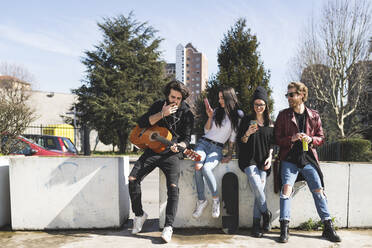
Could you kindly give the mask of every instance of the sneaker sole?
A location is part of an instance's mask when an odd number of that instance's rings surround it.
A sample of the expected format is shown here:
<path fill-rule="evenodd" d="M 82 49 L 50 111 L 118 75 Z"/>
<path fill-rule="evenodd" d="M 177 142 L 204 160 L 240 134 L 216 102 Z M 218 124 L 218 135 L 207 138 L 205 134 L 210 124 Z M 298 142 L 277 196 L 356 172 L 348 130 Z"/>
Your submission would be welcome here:
<path fill-rule="evenodd" d="M 167 243 L 168 243 L 172 240 L 169 240 L 169 241 L 164 238 L 165 237 L 161 236 L 162 240 Z"/>
<path fill-rule="evenodd" d="M 196 216 L 192 215 L 193 218 L 195 219 L 199 219 L 200 217 L 201 216 Z"/>

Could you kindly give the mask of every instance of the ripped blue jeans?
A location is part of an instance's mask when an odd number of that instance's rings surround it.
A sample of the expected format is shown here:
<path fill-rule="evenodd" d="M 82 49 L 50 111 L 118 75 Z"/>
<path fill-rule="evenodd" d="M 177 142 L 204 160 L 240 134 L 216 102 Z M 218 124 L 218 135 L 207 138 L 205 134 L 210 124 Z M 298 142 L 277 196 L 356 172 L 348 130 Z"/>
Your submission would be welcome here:
<path fill-rule="evenodd" d="M 254 202 L 253 214 L 253 218 L 260 219 L 262 214 L 263 213 L 267 211 L 267 206 L 265 192 L 266 178 L 267 174 L 266 171 L 258 169 L 257 165 L 252 165 L 245 168 L 245 172 L 247 176 L 249 185 L 250 185 L 251 189 L 254 194 L 255 199 Z"/>
<path fill-rule="evenodd" d="M 217 184 L 216 179 L 213 173 L 213 169 L 218 165 L 222 158 L 222 149 L 223 148 L 204 140 L 199 140 L 195 150 L 201 157 L 201 161 L 196 163 L 202 163 L 203 167 L 197 171 L 195 169 L 195 178 L 197 191 L 199 200 L 205 200 L 204 187 L 204 182 L 203 178 L 205 178 L 208 186 L 213 197 L 218 197 Z"/>
<path fill-rule="evenodd" d="M 322 187 L 320 178 L 318 173 L 312 164 L 308 164 L 303 167 L 305 168 L 299 168 L 294 164 L 286 161 L 282 161 L 281 166 L 281 173 L 282 185 L 287 184 L 291 186 L 293 191 L 293 186 L 297 177 L 298 173 L 301 173 L 305 179 L 312 194 L 314 199 L 315 204 L 318 214 L 322 221 L 326 220 L 331 219 L 330 214 L 328 208 L 328 203 Z M 280 197 L 280 220 L 290 220 L 291 196 L 289 197 L 283 194 L 283 188 Z M 321 189 L 321 192 L 315 192 L 319 189 Z"/>

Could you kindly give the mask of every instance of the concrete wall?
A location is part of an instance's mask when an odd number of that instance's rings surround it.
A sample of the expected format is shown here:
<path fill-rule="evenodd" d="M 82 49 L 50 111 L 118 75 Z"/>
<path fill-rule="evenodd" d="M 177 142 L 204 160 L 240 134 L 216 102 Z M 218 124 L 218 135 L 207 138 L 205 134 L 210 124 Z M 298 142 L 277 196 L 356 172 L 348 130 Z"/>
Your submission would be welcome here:
<path fill-rule="evenodd" d="M 349 211 L 349 220 L 348 227 L 372 227 L 372 166 L 369 164 L 353 164 L 350 168 L 350 178 Z"/>
<path fill-rule="evenodd" d="M 9 161 L 8 157 L 0 157 L 0 227 L 5 226 L 10 224 L 11 217 L 10 216 L 10 202 L 9 175 Z"/>
<path fill-rule="evenodd" d="M 334 163 L 321 163 L 321 168 L 324 174 L 325 188 L 331 214 L 335 218 L 337 226 L 342 227 L 346 227 L 351 224 L 354 226 L 372 226 L 372 216 L 368 210 L 372 204 L 371 194 L 372 188 L 372 165 L 358 165 L 349 173 L 350 164 Z M 183 160 L 181 167 L 181 174 L 179 183 L 180 191 L 180 201 L 174 227 L 221 227 L 221 217 L 215 220 L 211 216 L 211 195 L 207 186 L 205 184 L 206 196 L 210 203 L 204 211 L 203 215 L 198 220 L 192 219 L 192 213 L 196 204 L 197 194 L 194 175 L 193 162 L 189 160 Z M 236 159 L 227 164 L 219 164 L 214 170 L 218 184 L 219 192 L 221 192 L 221 183 L 223 175 L 228 172 L 234 172 L 238 176 L 239 184 L 239 227 L 251 227 L 252 223 L 254 197 L 247 181 L 246 175 L 239 170 Z M 295 194 L 292 202 L 292 206 L 290 227 L 295 227 L 310 219 L 319 220 L 312 195 L 307 187 L 306 183 L 295 183 Z M 273 186 L 273 173 L 268 178 L 266 189 L 268 208 L 273 212 L 273 226 L 279 226 L 279 195 L 274 193 Z M 164 227 L 166 202 L 167 194 L 165 175 L 161 172 L 159 186 L 160 226 Z M 349 205 L 349 174 L 351 178 L 350 185 L 354 184 L 359 192 L 362 184 L 364 193 L 357 192 L 350 199 Z M 351 194 L 354 187 L 350 187 Z M 364 219 L 364 215 L 370 215 Z M 362 172 L 363 177 L 359 176 Z M 353 164 L 350 168 L 354 168 Z M 359 184 L 355 184 L 356 180 Z M 364 221 L 361 223 L 356 221 Z"/>
<path fill-rule="evenodd" d="M 128 175 L 129 169 L 129 157 L 79 157 L 75 158 L 41 157 L 19 157 L 10 159 L 10 181 L 12 229 L 21 230 L 63 229 L 120 227 L 129 215 Z"/>

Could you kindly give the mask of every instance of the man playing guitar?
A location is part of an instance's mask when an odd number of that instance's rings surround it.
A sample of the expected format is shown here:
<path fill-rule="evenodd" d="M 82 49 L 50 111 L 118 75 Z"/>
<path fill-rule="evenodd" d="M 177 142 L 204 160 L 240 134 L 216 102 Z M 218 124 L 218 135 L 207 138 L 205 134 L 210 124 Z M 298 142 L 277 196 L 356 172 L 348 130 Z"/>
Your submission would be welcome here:
<path fill-rule="evenodd" d="M 139 118 L 138 122 L 139 128 L 147 128 L 155 125 L 167 128 L 172 134 L 172 141 L 174 144 L 162 152 L 157 153 L 147 147 L 142 156 L 138 159 L 129 176 L 129 189 L 133 212 L 135 213 L 135 217 L 133 221 L 133 226 L 132 233 L 135 234 L 141 231 L 143 224 L 148 216 L 142 209 L 141 194 L 141 181 L 158 166 L 164 172 L 167 183 L 167 192 L 168 198 L 167 200 L 165 226 L 161 236 L 165 242 L 170 242 L 173 231 L 172 227 L 177 210 L 179 195 L 178 183 L 180 174 L 180 160 L 182 157 L 178 147 L 187 147 L 191 139 L 191 134 L 194 121 L 194 117 L 188 105 L 184 100 L 190 95 L 184 84 L 174 79 L 164 87 L 165 100 L 156 101 L 144 115 Z"/>

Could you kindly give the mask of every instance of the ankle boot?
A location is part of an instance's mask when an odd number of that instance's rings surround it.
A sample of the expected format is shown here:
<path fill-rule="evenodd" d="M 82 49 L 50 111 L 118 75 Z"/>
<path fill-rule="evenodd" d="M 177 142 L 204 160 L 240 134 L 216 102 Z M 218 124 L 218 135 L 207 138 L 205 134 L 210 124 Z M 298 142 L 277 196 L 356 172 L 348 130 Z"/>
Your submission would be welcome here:
<path fill-rule="evenodd" d="M 260 223 L 260 218 L 254 218 L 253 220 L 253 224 L 251 233 L 253 237 L 260 238 L 264 235 L 263 234 L 261 230 Z"/>
<path fill-rule="evenodd" d="M 280 236 L 278 241 L 281 243 L 286 243 L 288 242 L 289 234 L 289 221 L 287 220 L 281 220 L 280 223 Z"/>
<path fill-rule="evenodd" d="M 341 242 L 341 239 L 337 234 L 334 229 L 333 223 L 331 219 L 323 221 L 324 227 L 323 231 L 322 236 L 323 237 L 331 241 L 332 242 Z"/>
<path fill-rule="evenodd" d="M 268 210 L 262 214 L 263 218 L 263 231 L 265 232 L 269 232 L 271 229 L 271 227 L 272 213 Z"/>

